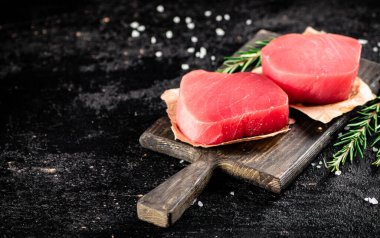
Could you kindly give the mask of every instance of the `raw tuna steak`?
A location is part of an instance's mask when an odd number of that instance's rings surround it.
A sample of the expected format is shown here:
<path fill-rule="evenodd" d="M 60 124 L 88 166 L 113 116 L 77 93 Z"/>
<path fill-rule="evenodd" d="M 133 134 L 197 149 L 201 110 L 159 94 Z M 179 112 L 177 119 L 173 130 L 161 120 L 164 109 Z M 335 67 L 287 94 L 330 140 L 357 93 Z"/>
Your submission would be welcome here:
<path fill-rule="evenodd" d="M 178 126 L 184 135 L 194 142 L 210 145 L 246 137 L 266 134 L 280 130 L 287 125 L 289 112 L 288 105 L 288 97 L 284 91 L 270 80 L 264 76 L 252 73 L 244 73 L 226 74 L 199 70 L 195 70 L 185 75 L 181 81 L 179 97 L 177 104 L 177 111 L 176 118 Z"/>
<path fill-rule="evenodd" d="M 310 35 L 292 34 L 288 34 L 275 39 L 262 49 L 262 61 L 263 73 L 271 79 L 277 84 L 288 94 L 290 102 L 300 102 L 316 104 L 326 104 L 346 100 L 349 96 L 354 81 L 357 75 L 359 64 L 361 50 L 361 46 L 357 40 L 349 37 L 333 34 L 316 34 Z"/>

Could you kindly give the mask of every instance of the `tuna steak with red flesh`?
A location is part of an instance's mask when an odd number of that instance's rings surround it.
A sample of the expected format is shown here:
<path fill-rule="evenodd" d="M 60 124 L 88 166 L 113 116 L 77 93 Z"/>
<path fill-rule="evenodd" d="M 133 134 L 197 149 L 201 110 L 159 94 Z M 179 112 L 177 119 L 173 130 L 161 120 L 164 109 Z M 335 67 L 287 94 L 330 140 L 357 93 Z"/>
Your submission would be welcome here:
<path fill-rule="evenodd" d="M 277 131 L 285 127 L 288 123 L 288 117 L 289 113 L 288 104 L 288 97 L 284 91 L 269 79 L 264 76 L 247 72 L 243 73 L 227 74 L 200 70 L 196 70 L 187 74 L 182 78 L 177 106 L 176 116 L 177 124 L 182 133 L 193 142 L 202 144 L 211 145 L 247 137 L 266 134 Z"/>
<path fill-rule="evenodd" d="M 333 34 L 315 34 L 311 35 L 293 34 L 287 34 L 273 40 L 266 46 L 262 50 L 262 61 L 263 73 L 271 79 L 278 85 L 288 94 L 290 102 L 298 102 L 316 104 L 325 104 L 337 102 L 345 100 L 349 97 L 353 84 L 358 72 L 361 49 L 361 46 L 357 40 L 349 37 Z"/>

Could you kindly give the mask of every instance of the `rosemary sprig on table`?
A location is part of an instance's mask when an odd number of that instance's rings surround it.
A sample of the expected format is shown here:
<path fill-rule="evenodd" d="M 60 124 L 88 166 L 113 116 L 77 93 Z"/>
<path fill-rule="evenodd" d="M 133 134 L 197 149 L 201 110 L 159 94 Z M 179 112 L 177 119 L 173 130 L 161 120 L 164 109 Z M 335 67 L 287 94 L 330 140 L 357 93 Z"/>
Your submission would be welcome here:
<path fill-rule="evenodd" d="M 339 142 L 335 143 L 334 146 L 342 146 L 342 148 L 334 154 L 332 160 L 327 163 L 327 167 L 333 171 L 340 171 L 340 166 L 346 163 L 348 157 L 351 163 L 358 154 L 363 159 L 363 152 L 367 146 L 367 136 L 371 136 L 374 132 L 377 136 L 371 147 L 380 141 L 380 125 L 379 127 L 378 122 L 380 107 L 380 97 L 375 98 L 369 105 L 364 107 L 360 110 L 358 112 L 359 115 L 350 120 L 350 123 L 346 126 L 349 127 L 348 131 L 338 136 Z M 376 157 L 377 157 L 373 165 L 380 166 L 380 153 L 378 150 Z"/>
<path fill-rule="evenodd" d="M 264 40 L 262 41 L 256 41 L 255 43 L 255 47 L 251 47 L 246 51 L 237 52 L 237 56 L 225 57 L 224 59 L 223 66 L 222 68 L 218 70 L 218 72 L 227 73 L 242 72 L 246 71 L 248 67 L 253 66 L 252 70 L 260 66 L 261 66 L 261 48 L 262 48 L 267 45 L 270 41 L 271 40 Z"/>

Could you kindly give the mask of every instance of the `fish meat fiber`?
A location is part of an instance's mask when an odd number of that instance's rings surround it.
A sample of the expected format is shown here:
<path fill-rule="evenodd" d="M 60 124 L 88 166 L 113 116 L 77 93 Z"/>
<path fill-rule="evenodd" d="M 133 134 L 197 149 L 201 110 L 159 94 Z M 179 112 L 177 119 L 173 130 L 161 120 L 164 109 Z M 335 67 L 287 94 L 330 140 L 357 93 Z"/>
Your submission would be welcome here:
<path fill-rule="evenodd" d="M 248 72 L 229 74 L 220 73 L 201 70 L 195 70 L 184 75 L 181 81 L 179 96 L 177 103 L 176 116 L 177 124 L 182 133 L 192 141 L 198 143 L 210 145 L 229 141 L 246 137 L 268 134 L 279 130 L 285 127 L 288 123 L 289 112 L 288 97 L 286 93 L 279 87 L 265 76 Z"/>
<path fill-rule="evenodd" d="M 349 97 L 354 81 L 358 73 L 361 49 L 361 46 L 357 40 L 346 36 L 325 33 L 323 34 L 311 34 L 307 35 L 297 34 L 288 34 L 275 39 L 262 49 L 262 62 L 263 74 L 270 78 L 288 94 L 290 103 L 328 104 L 345 100 Z"/>

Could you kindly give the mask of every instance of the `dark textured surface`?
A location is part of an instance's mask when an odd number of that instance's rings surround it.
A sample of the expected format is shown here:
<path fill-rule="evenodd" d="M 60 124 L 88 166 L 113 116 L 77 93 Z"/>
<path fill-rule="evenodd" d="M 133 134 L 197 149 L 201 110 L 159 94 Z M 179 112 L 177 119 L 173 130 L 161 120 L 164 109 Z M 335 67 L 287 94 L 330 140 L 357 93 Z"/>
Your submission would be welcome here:
<path fill-rule="evenodd" d="M 363 47 L 363 57 L 380 62 L 379 52 L 371 50 L 380 40 L 380 10 L 374 1 L 360 1 L 360 5 L 343 1 L 322 2 L 294 1 L 212 1 L 180 2 L 143 1 L 83 2 L 65 7 L 53 4 L 52 10 L 41 1 L 29 11 L 16 7 L 2 8 L 0 32 L 0 233 L 4 236 L 55 236 L 70 235 L 107 236 L 168 237 L 283 236 L 320 236 L 332 235 L 375 236 L 380 233 L 379 216 L 379 205 L 372 205 L 364 201 L 365 196 L 380 198 L 380 181 L 378 169 L 369 166 L 374 153 L 370 147 L 365 153 L 366 160 L 345 167 L 342 176 L 335 176 L 324 169 L 311 166 L 282 194 L 277 195 L 217 172 L 200 198 L 204 206 L 193 205 L 172 229 L 160 229 L 136 219 L 136 203 L 140 194 L 146 193 L 185 166 L 175 159 L 143 149 L 138 143 L 138 137 L 151 123 L 164 114 L 164 106 L 158 97 L 164 89 L 178 85 L 182 63 L 189 63 L 191 68 L 215 69 L 225 55 L 232 53 L 262 28 L 281 33 L 301 31 L 308 25 L 328 31 L 366 39 L 370 42 Z M 145 32 L 138 38 L 132 38 L 129 24 L 134 20 L 146 26 Z M 203 60 L 185 51 L 191 46 L 207 48 L 208 54 Z M 331 145 L 315 159 L 316 163 L 331 156 L 333 152 Z M 189 31 L 184 23 L 184 16 L 191 16 L 197 28 Z M 215 22 L 215 14 L 231 14 L 231 21 Z M 221 27 L 227 32 L 223 38 L 215 34 L 215 27 Z M 158 4 L 165 5 L 165 13 L 158 13 L 155 9 Z M 169 40 L 164 37 L 167 30 L 172 30 L 175 36 Z M 207 19 L 202 12 L 210 9 L 214 14 Z M 164 56 L 158 60 L 153 54 L 160 49 Z M 181 17 L 181 23 L 177 25 L 171 20 L 177 15 Z M 150 36 L 155 36 L 158 42 L 154 46 L 150 44 Z M 198 37 L 198 43 L 192 44 L 189 38 L 194 35 Z M 20 15 L 20 11 L 30 12 L 22 18 L 9 17 Z M 245 21 L 252 18 L 253 24 L 247 27 Z M 216 56 L 216 63 L 210 60 L 211 54 Z M 109 23 L 104 23 L 103 17 L 110 17 Z"/>

